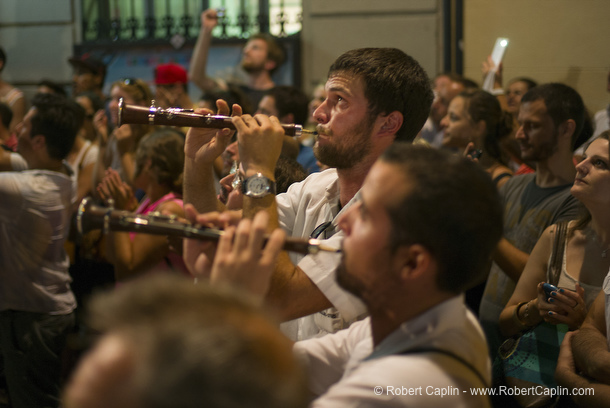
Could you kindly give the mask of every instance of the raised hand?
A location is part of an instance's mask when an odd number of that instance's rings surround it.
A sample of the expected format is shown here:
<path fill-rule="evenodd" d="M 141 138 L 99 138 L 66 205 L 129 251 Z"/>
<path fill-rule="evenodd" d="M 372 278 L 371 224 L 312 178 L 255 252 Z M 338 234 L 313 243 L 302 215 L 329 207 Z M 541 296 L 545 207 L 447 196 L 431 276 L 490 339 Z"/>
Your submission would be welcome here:
<path fill-rule="evenodd" d="M 221 155 L 228 145 L 234 132 L 233 130 L 227 128 L 219 130 L 218 129 L 196 128 L 190 128 L 186 135 L 185 148 L 185 153 L 186 157 L 192 159 L 199 164 L 212 164 L 217 157 Z M 227 104 L 224 100 L 218 100 L 216 104 L 218 110 L 217 115 L 229 115 L 229 108 Z M 233 105 L 233 116 L 240 116 L 242 112 L 240 105 Z M 214 114 L 209 109 L 196 109 L 195 113 L 204 114 Z"/>
<path fill-rule="evenodd" d="M 253 220 L 243 219 L 237 227 L 228 227 L 219 242 L 209 281 L 213 284 L 227 284 L 244 289 L 258 298 L 262 301 L 269 288 L 270 280 L 278 255 L 282 249 L 286 235 L 284 231 L 280 229 L 274 230 L 266 244 L 264 244 L 264 237 L 269 219 L 268 213 L 262 211 L 256 214 Z"/>
<path fill-rule="evenodd" d="M 214 9 L 210 9 L 203 11 L 200 16 L 201 20 L 201 26 L 210 31 L 212 31 L 218 24 L 218 18 L 217 11 Z"/>
<path fill-rule="evenodd" d="M 277 160 L 281 152 L 285 133 L 277 117 L 259 114 L 253 117 L 249 115 L 245 115 L 232 119 L 238 133 L 239 151 L 242 168 L 248 177 L 253 172 L 260 172 L 269 177 L 273 177 Z"/>

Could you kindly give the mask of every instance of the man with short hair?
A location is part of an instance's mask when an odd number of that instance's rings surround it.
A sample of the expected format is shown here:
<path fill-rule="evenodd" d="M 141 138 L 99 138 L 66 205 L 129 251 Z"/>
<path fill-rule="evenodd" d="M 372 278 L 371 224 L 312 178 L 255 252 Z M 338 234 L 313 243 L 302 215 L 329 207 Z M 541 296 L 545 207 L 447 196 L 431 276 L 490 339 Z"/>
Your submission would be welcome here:
<path fill-rule="evenodd" d="M 90 91 L 96 93 L 101 100 L 105 102 L 108 98 L 103 93 L 103 88 L 106 75 L 106 64 L 99 59 L 88 53 L 87 53 L 77 57 L 72 57 L 68 60 L 74 70 L 73 78 L 72 95 L 75 96 L 83 92 Z"/>
<path fill-rule="evenodd" d="M 271 75 L 285 62 L 285 51 L 276 38 L 268 34 L 260 33 L 250 36 L 242 51 L 241 67 L 247 75 L 247 81 L 243 84 L 236 84 L 245 94 L 249 100 L 248 107 L 244 106 L 244 112 L 250 113 L 254 112 L 265 93 L 275 85 Z M 189 78 L 194 83 L 204 92 L 210 92 L 218 88 L 228 90 L 227 80 L 210 77 L 207 72 L 207 65 L 213 30 L 218 24 L 219 17 L 216 9 L 208 9 L 201 13 L 201 30 L 195 45 L 189 69 Z"/>
<path fill-rule="evenodd" d="M 462 293 L 485 275 L 488 260 L 502 232 L 502 210 L 495 187 L 488 176 L 476 163 L 444 151 L 397 142 L 389 147 L 373 165 L 352 205 L 341 216 L 338 223 L 345 235 L 341 249 L 341 261 L 336 272 L 338 284 L 361 299 L 366 304 L 370 317 L 334 334 L 295 343 L 294 351 L 308 369 L 310 391 L 316 398 L 310 407 L 489 407 L 488 396 L 472 392 L 473 388 L 482 389 L 490 384 L 490 362 L 484 337 L 475 317 L 465 306 Z M 213 284 L 230 283 L 262 297 L 270 285 L 269 279 L 273 273 L 273 260 L 283 241 L 284 231 L 274 230 L 261 254 L 268 215 L 261 211 L 252 221 L 244 220 L 236 227 L 228 227 L 220 241 L 213 266 L 208 270 L 201 268 L 197 271 L 210 276 Z"/>
<path fill-rule="evenodd" d="M 0 351 L 5 371 L 10 407 L 58 407 L 62 364 L 61 357 L 66 335 L 73 328 L 76 303 L 70 285 L 71 278 L 68 273 L 69 260 L 63 246 L 68 235 L 76 189 L 76 182 L 71 169 L 64 160 L 70 151 L 83 120 L 83 111 L 76 103 L 58 95 L 38 94 L 33 99 L 31 108 L 18 128 L 18 151 L 28 163 L 29 171 L 0 173 L 0 277 Z"/>
<path fill-rule="evenodd" d="M 239 153 L 244 176 L 242 187 L 244 194 L 243 216 L 249 218 L 262 209 L 271 216 L 271 227 L 280 226 L 292 237 L 307 238 L 314 233 L 320 239 L 328 239 L 327 245 L 338 246 L 344 236 L 342 232 L 336 233 L 338 216 L 350 207 L 368 172 L 381 153 L 396 141 L 411 142 L 427 118 L 433 97 L 425 70 L 411 57 L 396 48 L 362 48 L 345 52 L 330 67 L 326 84 L 328 96 L 315 112 L 318 134 L 314 149 L 317 159 L 333 168 L 311 175 L 301 183 L 294 183 L 286 193 L 274 196 L 274 168 L 281 151 L 284 134 L 272 131 L 280 125 L 278 118 L 261 115 L 235 117 L 233 121 L 238 130 Z M 300 340 L 344 328 L 367 312 L 360 301 L 336 285 L 333 273 L 339 260 L 332 254 L 309 256 L 282 254 L 279 259 L 267 300 L 280 311 L 283 321 L 308 316 L 295 326 L 290 338 Z M 202 213 L 220 209 L 211 190 L 213 185 L 211 163 L 231 135 L 227 128 L 219 132 L 191 129 L 187 135 L 185 170 L 185 200 Z M 199 249 L 190 243 L 185 246 L 185 261 L 191 268 Z M 250 187 L 259 185 L 269 188 L 256 194 Z M 187 207 L 187 213 L 192 219 L 196 213 Z M 227 115 L 228 107 L 221 105 Z"/>
<path fill-rule="evenodd" d="M 178 64 L 172 63 L 158 65 L 155 69 L 154 75 L 156 88 L 155 91 L 155 101 L 156 105 L 162 108 L 172 108 L 193 109 L 194 105 L 188 93 L 188 80 L 186 70 Z"/>
<path fill-rule="evenodd" d="M 304 408 L 307 403 L 306 386 L 301 368 L 291 353 L 291 344 L 278 330 L 275 322 L 262 313 L 258 306 L 242 293 L 227 289 L 211 288 L 203 284 L 193 285 L 191 280 L 165 274 L 154 274 L 145 279 L 124 285 L 111 292 L 97 296 L 90 304 L 88 312 L 91 327 L 103 334 L 91 351 L 81 361 L 65 391 L 63 400 L 65 408 L 122 408 L 145 407 L 168 408 L 221 407 L 228 408 Z"/>
<path fill-rule="evenodd" d="M 535 163 L 536 172 L 511 178 L 500 190 L 504 205 L 504 234 L 494 254 L 494 259 L 481 302 L 479 315 L 489 343 L 491 352 L 495 354 L 502 340 L 498 324 L 499 316 L 512 294 L 533 248 L 542 233 L 547 227 L 560 221 L 576 218 L 578 201 L 569 193 L 576 173 L 572 159 L 572 147 L 583 126 L 585 110 L 583 102 L 579 94 L 569 86 L 558 83 L 549 83 L 532 88 L 522 98 L 518 118 L 520 126 L 515 137 L 519 143 L 522 157 L 525 161 Z"/>
<path fill-rule="evenodd" d="M 423 127 L 420 133 L 419 137 L 427 142 L 434 147 L 440 148 L 442 144 L 444 132 L 444 128 L 440 121 L 447 115 L 449 105 L 452 99 L 465 89 L 461 77 L 456 75 L 444 74 L 439 74 L 434 81 L 434 99 L 431 106 L 430 115 Z"/>

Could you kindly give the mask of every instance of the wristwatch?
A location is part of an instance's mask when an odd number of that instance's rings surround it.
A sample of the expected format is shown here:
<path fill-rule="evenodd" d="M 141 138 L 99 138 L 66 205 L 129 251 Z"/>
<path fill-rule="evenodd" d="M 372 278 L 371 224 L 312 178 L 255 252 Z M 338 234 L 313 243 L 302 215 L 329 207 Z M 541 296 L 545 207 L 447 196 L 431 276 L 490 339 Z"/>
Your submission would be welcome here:
<path fill-rule="evenodd" d="M 260 173 L 256 173 L 256 174 L 252 176 L 245 179 L 242 183 L 242 188 L 241 192 L 246 196 L 253 198 L 262 198 L 270 194 L 276 194 L 276 187 L 275 182 L 264 176 Z"/>

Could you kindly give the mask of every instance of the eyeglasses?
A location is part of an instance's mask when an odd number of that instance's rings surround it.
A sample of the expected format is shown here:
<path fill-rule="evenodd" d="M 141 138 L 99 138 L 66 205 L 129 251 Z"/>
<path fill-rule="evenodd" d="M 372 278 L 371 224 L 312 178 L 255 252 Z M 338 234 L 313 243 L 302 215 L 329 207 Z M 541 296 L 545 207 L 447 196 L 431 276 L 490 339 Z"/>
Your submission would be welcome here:
<path fill-rule="evenodd" d="M 315 239 L 317 239 L 323 233 L 332 225 L 332 221 L 328 221 L 319 225 L 314 229 L 310 235 L 310 238 Z M 323 238 L 327 238 L 326 236 Z"/>

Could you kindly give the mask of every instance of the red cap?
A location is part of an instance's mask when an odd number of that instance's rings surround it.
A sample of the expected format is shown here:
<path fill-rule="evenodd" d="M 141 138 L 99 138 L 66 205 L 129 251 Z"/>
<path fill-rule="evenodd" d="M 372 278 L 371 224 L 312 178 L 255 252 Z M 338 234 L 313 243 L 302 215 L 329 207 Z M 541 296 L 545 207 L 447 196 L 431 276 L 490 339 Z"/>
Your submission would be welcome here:
<path fill-rule="evenodd" d="M 187 71 L 181 66 L 177 64 L 162 64 L 157 66 L 155 70 L 155 85 L 165 85 L 178 83 L 182 84 L 186 84 L 188 81 L 187 75 Z"/>

